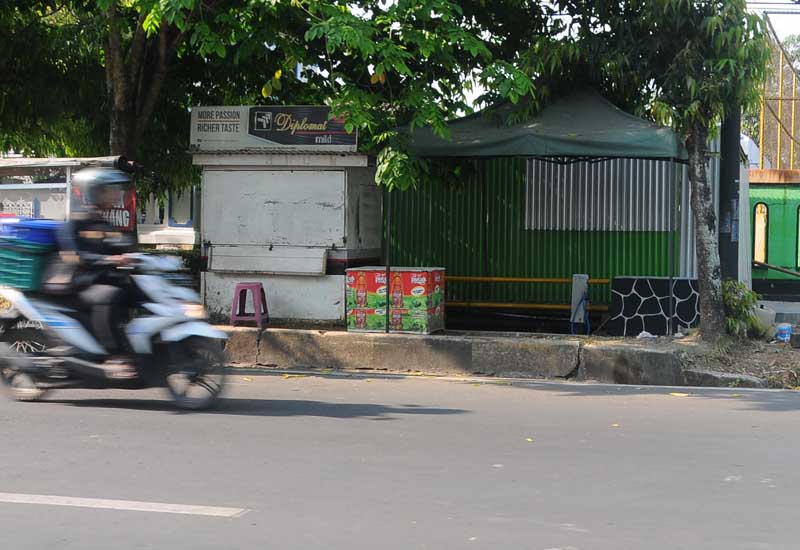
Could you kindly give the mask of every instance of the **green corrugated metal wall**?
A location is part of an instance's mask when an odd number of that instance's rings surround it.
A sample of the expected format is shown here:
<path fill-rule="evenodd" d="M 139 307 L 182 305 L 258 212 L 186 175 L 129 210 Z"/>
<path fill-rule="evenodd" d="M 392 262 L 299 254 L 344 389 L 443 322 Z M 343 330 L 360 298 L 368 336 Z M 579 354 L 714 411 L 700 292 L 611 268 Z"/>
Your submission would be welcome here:
<path fill-rule="evenodd" d="M 580 231 L 533 231 L 525 229 L 525 161 L 521 159 L 496 159 L 486 161 L 485 172 L 479 168 L 474 175 L 457 184 L 420 184 L 419 189 L 392 193 L 392 265 L 445 267 L 448 275 L 512 277 L 570 277 L 575 273 L 587 273 L 592 278 L 609 278 L 619 275 L 667 276 L 668 272 L 668 232 Z M 448 299 L 527 303 L 570 303 L 570 284 L 476 283 L 451 282 L 447 289 Z M 592 285 L 590 298 L 593 303 L 610 303 L 610 288 L 604 285 Z"/>
<path fill-rule="evenodd" d="M 750 205 L 751 235 L 754 234 L 755 226 L 754 222 L 755 206 L 759 203 L 764 203 L 768 206 L 767 263 L 796 271 L 800 262 L 798 255 L 798 221 L 800 202 L 800 187 L 781 185 L 768 185 L 764 186 L 750 185 Z M 753 277 L 759 279 L 787 279 L 797 281 L 797 277 L 764 268 L 753 267 Z"/>

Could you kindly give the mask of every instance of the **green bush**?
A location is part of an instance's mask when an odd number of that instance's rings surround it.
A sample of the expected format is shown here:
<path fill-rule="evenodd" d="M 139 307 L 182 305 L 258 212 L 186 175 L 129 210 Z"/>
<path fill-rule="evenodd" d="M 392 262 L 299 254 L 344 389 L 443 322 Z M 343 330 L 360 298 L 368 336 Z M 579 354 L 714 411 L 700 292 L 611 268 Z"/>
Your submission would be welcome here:
<path fill-rule="evenodd" d="M 142 251 L 151 254 L 156 254 L 181 257 L 183 268 L 192 278 L 193 284 L 196 289 L 199 289 L 200 283 L 200 274 L 202 267 L 201 255 L 199 246 L 195 245 L 192 249 L 162 249 L 142 248 Z"/>
<path fill-rule="evenodd" d="M 199 283 L 201 268 L 201 260 L 200 247 L 196 245 L 194 248 L 187 250 L 180 250 L 176 253 L 181 257 L 185 268 L 189 271 L 193 279 Z"/>
<path fill-rule="evenodd" d="M 731 335 L 741 338 L 758 336 L 764 331 L 754 311 L 760 296 L 746 287 L 742 282 L 731 280 L 724 280 L 722 284 L 722 293 L 726 318 L 726 328 Z"/>

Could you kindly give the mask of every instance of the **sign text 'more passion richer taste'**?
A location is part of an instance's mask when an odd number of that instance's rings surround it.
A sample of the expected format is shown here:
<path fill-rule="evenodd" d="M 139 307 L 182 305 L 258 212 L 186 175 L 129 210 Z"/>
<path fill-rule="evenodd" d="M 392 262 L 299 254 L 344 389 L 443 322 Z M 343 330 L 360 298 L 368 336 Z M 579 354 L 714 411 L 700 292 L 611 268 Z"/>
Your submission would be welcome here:
<path fill-rule="evenodd" d="M 344 129 L 344 120 L 330 117 L 330 108 L 325 106 L 210 106 L 212 107 L 193 107 L 191 114 L 190 148 L 194 152 L 272 149 L 318 150 L 352 152 L 356 150 L 357 132 L 349 133 Z"/>

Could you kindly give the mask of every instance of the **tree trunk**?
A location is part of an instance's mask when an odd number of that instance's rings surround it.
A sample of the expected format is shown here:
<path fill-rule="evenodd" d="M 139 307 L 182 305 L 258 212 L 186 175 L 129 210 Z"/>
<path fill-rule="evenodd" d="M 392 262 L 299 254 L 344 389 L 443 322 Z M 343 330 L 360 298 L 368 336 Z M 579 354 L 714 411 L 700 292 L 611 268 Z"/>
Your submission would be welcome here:
<path fill-rule="evenodd" d="M 135 141 L 136 127 L 135 121 L 127 109 L 120 109 L 112 103 L 109 115 L 110 126 L 109 137 L 109 155 L 124 155 L 130 158 L 135 158 L 135 154 L 137 146 Z"/>
<path fill-rule="evenodd" d="M 721 286 L 721 272 L 718 245 L 716 234 L 717 221 L 714 209 L 712 189 L 707 177 L 707 158 L 706 151 L 708 135 L 707 127 L 697 123 L 689 131 L 686 143 L 689 155 L 689 177 L 691 185 L 691 204 L 694 217 L 700 303 L 700 334 L 703 339 L 712 342 L 718 340 L 723 334 L 725 325 Z"/>
<path fill-rule="evenodd" d="M 151 122 L 168 74 L 169 61 L 186 36 L 186 32 L 176 32 L 163 23 L 156 38 L 148 39 L 143 28 L 145 14 L 141 15 L 132 34 L 132 38 L 127 46 L 123 44 L 121 28 L 128 23 L 117 15 L 116 8 L 113 3 L 108 12 L 109 22 L 109 32 L 105 50 L 105 61 L 106 81 L 109 104 L 109 154 L 136 158 L 138 147 L 145 138 L 145 132 Z"/>
<path fill-rule="evenodd" d="M 123 47 L 120 29 L 121 23 L 116 17 L 116 9 L 113 4 L 109 11 L 109 32 L 105 47 L 105 61 L 106 81 L 109 106 L 109 155 L 124 155 L 132 157 L 136 149 L 134 141 L 136 120 L 132 109 L 132 92 L 125 65 Z"/>

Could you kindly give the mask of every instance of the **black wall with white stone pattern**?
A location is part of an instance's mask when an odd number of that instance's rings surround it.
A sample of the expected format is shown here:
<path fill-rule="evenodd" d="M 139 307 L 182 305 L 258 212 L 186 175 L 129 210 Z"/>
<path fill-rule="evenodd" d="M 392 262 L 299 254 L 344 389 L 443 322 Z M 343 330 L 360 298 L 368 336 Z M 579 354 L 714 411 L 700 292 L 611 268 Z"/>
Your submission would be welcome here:
<path fill-rule="evenodd" d="M 636 336 L 643 331 L 656 335 L 666 335 L 669 321 L 669 279 L 662 277 L 615 277 L 611 282 L 612 298 L 609 320 L 606 324 L 606 329 L 611 335 L 626 336 Z M 673 282 L 674 308 L 673 327 L 675 331 L 688 327 L 696 327 L 699 321 L 699 300 L 697 279 L 675 278 Z"/>

